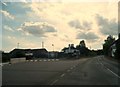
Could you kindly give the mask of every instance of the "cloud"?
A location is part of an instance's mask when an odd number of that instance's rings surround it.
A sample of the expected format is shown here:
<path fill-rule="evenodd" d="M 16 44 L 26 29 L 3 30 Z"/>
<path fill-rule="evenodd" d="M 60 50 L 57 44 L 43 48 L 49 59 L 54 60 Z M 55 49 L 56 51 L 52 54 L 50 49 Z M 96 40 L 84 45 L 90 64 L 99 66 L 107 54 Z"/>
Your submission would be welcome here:
<path fill-rule="evenodd" d="M 83 28 L 80 23 L 79 20 L 72 20 L 74 21 L 70 21 L 68 24 L 72 27 L 77 28 L 75 29 L 82 28 Z"/>
<path fill-rule="evenodd" d="M 66 42 L 71 42 L 72 41 L 70 37 L 69 39 L 69 36 L 62 34 L 64 35 L 60 34 L 62 35 L 59 35 L 60 40 Z"/>
<path fill-rule="evenodd" d="M 96 16 L 96 20 L 99 27 L 101 33 L 105 35 L 117 35 L 118 29 L 118 24 L 115 19 L 109 20 L 108 19 L 103 17 L 98 14 Z"/>
<path fill-rule="evenodd" d="M 28 48 L 29 49 L 29 48 L 36 48 L 36 47 L 39 47 L 39 43 L 37 43 L 37 41 L 36 42 L 33 42 L 33 40 L 30 39 L 29 40 L 25 38 L 21 38 L 19 37 L 19 38 L 15 36 L 12 35 L 6 35 L 6 36 L 2 37 L 2 43 L 4 43 L 4 44 L 2 44 L 2 48 L 3 48 L 3 50 L 11 51 L 13 49 L 16 47 L 18 42 L 20 43 L 20 46 L 18 46 L 23 49 L 23 48 Z M 20 38 L 20 39 L 19 39 Z"/>
<path fill-rule="evenodd" d="M 97 40 L 99 37 L 95 34 L 93 32 L 90 32 L 86 33 L 79 33 L 76 38 L 76 39 L 80 39 L 93 40 Z"/>
<path fill-rule="evenodd" d="M 45 45 L 45 48 L 51 50 L 52 48 L 53 47 L 49 45 L 55 43 L 55 46 L 55 50 L 59 50 L 57 48 L 63 48 L 63 46 L 65 46 L 70 43 L 79 44 L 79 38 L 86 39 L 87 39 L 86 44 L 89 39 L 93 42 L 88 42 L 89 47 L 90 45 L 96 48 L 94 44 L 93 43 L 94 38 L 93 36 L 88 34 L 87 32 L 94 32 L 94 33 L 99 39 L 94 39 L 96 40 L 96 44 L 98 44 L 102 43 L 105 37 L 105 35 L 101 34 L 101 33 L 98 28 L 101 26 L 96 26 L 95 14 L 98 13 L 106 18 L 106 17 L 110 19 L 116 18 L 117 14 L 117 3 L 113 5 L 109 5 L 109 3 L 85 3 L 79 2 L 81 3 L 51 3 L 47 2 L 41 3 L 37 2 L 27 3 L 19 2 L 20 1 L 27 1 L 25 0 L 19 0 L 18 3 L 17 2 L 6 2 L 7 6 L 3 5 L 2 6 L 3 8 L 1 9 L 8 12 L 15 17 L 15 20 L 12 20 L 8 21 L 4 20 L 4 25 L 8 25 L 12 28 L 14 28 L 14 33 L 10 33 L 10 32 L 6 30 L 6 31 L 4 34 L 4 36 L 8 36 L 7 35 L 11 36 L 13 35 L 16 39 L 16 41 L 12 39 L 10 41 L 13 42 L 14 45 L 11 46 L 15 47 L 18 42 L 24 45 L 23 47 L 27 47 L 31 48 L 34 47 L 38 48 L 41 43 L 41 41 L 44 41 Z M 44 23 L 41 21 L 45 21 L 50 27 L 49 30 L 42 27 L 40 23 Z M 7 42 L 8 44 L 3 47 L 7 49 L 8 49 L 7 45 L 10 46 L 9 42 L 8 40 Z M 4 15 L 2 16 L 6 18 L 4 19 L 8 19 L 10 18 L 6 17 Z M 24 37 L 26 36 L 22 34 L 26 34 L 30 36 Z M 35 44 L 34 46 L 30 45 L 31 43 Z M 82 36 L 80 32 L 84 32 Z M 19 32 L 15 30 L 16 29 L 20 30 Z M 57 33 L 55 28 L 55 27 L 57 28 Z M 20 41 L 18 41 L 22 39 L 24 40 Z M 29 21 L 33 21 L 34 22 L 29 22 Z M 23 44 L 27 44 L 26 46 Z M 45 37 L 46 35 L 47 37 L 47 38 Z M 25 38 L 25 39 L 22 38 L 26 37 Z M 99 41 L 100 38 L 101 41 Z M 26 0 L 29 1 L 31 0 Z M 66 35 L 68 36 L 63 36 Z M 87 9 L 86 7 L 87 5 Z M 67 10 L 66 8 L 67 6 Z"/>
<path fill-rule="evenodd" d="M 5 24 L 4 29 L 9 31 L 14 32 L 14 30 L 10 27 L 6 25 Z"/>
<path fill-rule="evenodd" d="M 36 36 L 46 37 L 46 35 L 44 34 L 49 33 L 57 32 L 54 26 L 50 24 L 49 24 L 46 22 L 24 22 L 26 23 L 22 24 L 20 28 L 17 30 L 22 31 L 27 35 L 31 35 L 29 34 Z"/>
<path fill-rule="evenodd" d="M 9 12 L 2 10 L 0 10 L 1 13 L 6 17 L 10 19 L 14 20 L 14 16 L 9 13 Z"/>
<path fill-rule="evenodd" d="M 71 27 L 73 27 L 77 29 L 88 29 L 86 30 L 91 29 L 91 24 L 93 24 L 86 21 L 83 21 L 82 24 L 79 20 L 75 19 L 77 20 L 73 20 L 68 23 Z"/>
<path fill-rule="evenodd" d="M 8 5 L 6 3 L 1 1 L 2 4 L 6 6 Z"/>

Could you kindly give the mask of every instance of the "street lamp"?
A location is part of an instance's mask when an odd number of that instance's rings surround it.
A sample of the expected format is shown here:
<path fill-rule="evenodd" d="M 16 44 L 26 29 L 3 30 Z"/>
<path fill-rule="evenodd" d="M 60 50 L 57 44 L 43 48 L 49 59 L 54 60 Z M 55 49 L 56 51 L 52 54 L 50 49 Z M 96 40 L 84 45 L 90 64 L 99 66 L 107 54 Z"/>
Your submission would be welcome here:
<path fill-rule="evenodd" d="M 17 43 L 17 49 L 19 49 L 19 43 Z"/>
<path fill-rule="evenodd" d="M 52 44 L 53 48 L 53 53 L 54 51 L 54 44 Z"/>

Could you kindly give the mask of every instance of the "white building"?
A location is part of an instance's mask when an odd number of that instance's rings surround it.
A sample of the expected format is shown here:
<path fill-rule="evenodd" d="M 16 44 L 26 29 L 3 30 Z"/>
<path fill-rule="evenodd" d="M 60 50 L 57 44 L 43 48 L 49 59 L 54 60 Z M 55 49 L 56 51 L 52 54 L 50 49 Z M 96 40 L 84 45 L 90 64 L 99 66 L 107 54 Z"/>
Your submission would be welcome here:
<path fill-rule="evenodd" d="M 75 48 L 74 45 L 75 44 L 69 44 L 69 46 L 63 49 L 63 52 L 66 54 L 79 55 L 80 55 L 80 51 Z"/>

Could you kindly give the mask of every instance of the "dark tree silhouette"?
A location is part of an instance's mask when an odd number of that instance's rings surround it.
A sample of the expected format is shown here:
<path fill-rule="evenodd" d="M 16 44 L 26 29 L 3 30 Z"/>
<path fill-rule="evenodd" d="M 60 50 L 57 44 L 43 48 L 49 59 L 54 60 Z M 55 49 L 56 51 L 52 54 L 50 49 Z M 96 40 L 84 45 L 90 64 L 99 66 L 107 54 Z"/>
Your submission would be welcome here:
<path fill-rule="evenodd" d="M 83 40 L 79 42 L 81 43 L 80 44 L 76 46 L 76 49 L 80 51 L 81 56 L 88 56 L 89 55 L 89 51 L 91 51 L 87 48 L 84 40 Z"/>
<path fill-rule="evenodd" d="M 110 54 L 109 49 L 110 51 L 110 47 L 115 40 L 116 39 L 112 37 L 114 36 L 109 35 L 105 41 L 105 43 L 103 45 L 103 49 L 104 55 L 109 56 Z"/>

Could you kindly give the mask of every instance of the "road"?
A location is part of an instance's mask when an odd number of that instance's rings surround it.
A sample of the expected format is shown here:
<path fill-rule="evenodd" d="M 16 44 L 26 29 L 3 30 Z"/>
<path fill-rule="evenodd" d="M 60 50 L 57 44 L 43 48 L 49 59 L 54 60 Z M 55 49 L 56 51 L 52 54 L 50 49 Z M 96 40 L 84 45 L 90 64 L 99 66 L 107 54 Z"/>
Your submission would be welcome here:
<path fill-rule="evenodd" d="M 50 61 L 34 61 L 36 62 L 31 61 L 27 61 L 23 63 L 18 63 L 9 65 L 5 65 L 2 67 L 3 71 L 2 75 L 3 77 L 2 82 L 3 80 L 3 85 L 120 85 L 117 83 L 120 83 L 120 79 L 119 70 L 118 71 L 119 66 L 118 63 L 107 59 L 102 56 L 96 56 L 98 57 L 84 58 L 73 60 L 68 60 Z"/>

